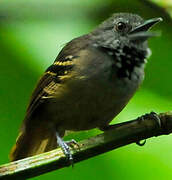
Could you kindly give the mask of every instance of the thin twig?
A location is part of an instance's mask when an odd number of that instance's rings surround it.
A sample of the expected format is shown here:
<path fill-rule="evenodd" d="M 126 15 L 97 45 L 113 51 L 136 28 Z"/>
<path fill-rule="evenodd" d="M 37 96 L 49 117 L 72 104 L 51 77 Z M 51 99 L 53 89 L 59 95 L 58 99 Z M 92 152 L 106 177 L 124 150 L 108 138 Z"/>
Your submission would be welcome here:
<path fill-rule="evenodd" d="M 142 118 L 114 125 L 111 129 L 107 131 L 102 134 L 90 138 L 80 142 L 80 149 L 76 148 L 73 149 L 72 152 L 74 160 L 74 163 L 76 163 L 114 149 L 124 146 L 128 144 L 140 142 L 138 141 L 155 136 L 170 134 L 172 131 L 172 110 L 171 112 L 163 113 L 159 114 L 158 116 L 160 120 L 160 125 L 156 118 L 150 115 L 145 116 L 144 119 Z M 0 179 L 6 179 L 4 180 L 13 179 L 24 179 L 34 177 L 53 170 L 62 168 L 71 165 L 67 161 L 62 151 L 59 148 L 52 151 L 35 156 L 17 161 L 7 164 L 0 166 Z"/>

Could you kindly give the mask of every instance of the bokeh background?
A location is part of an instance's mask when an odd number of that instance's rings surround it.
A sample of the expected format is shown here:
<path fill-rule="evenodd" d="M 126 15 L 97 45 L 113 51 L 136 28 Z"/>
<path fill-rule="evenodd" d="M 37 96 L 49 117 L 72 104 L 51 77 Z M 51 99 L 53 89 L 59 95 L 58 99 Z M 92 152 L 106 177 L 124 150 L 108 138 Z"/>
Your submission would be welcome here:
<path fill-rule="evenodd" d="M 22 120 L 32 91 L 39 77 L 44 71 L 55 59 L 58 53 L 65 44 L 73 38 L 89 32 L 103 20 L 110 16 L 113 12 L 131 12 L 139 14 L 145 18 L 163 17 L 164 21 L 160 24 L 154 27 L 154 31 L 161 31 L 161 37 L 153 38 L 149 41 L 149 45 L 152 51 L 152 55 L 147 64 L 145 81 L 128 105 L 112 123 L 129 120 L 133 119 L 147 112 L 154 111 L 158 113 L 172 110 L 172 21 L 166 12 L 171 12 L 172 1 L 153 0 L 161 6 L 160 8 L 146 0 L 93 0 L 31 0 L 27 1 L 21 0 L 1 0 L 0 3 L 0 164 L 8 163 L 8 154 L 15 141 Z M 127 179 L 152 180 L 172 180 L 172 135 L 148 139 L 145 146 L 141 147 L 134 144 L 129 145 L 93 158 L 76 164 L 74 168 L 67 168 L 52 172 L 33 178 L 38 180 L 57 179 L 65 180 L 96 179 L 102 180 L 106 179 L 110 180 L 114 179 L 123 180 Z M 97 129 L 85 132 L 78 133 L 71 135 L 78 140 L 100 133 Z"/>

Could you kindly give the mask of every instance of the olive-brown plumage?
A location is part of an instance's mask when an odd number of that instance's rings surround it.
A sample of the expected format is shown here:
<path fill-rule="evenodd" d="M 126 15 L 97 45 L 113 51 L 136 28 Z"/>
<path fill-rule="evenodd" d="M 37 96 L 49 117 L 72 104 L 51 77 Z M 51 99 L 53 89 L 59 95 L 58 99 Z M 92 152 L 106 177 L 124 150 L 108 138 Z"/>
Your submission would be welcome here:
<path fill-rule="evenodd" d="M 140 16 L 126 13 L 113 14 L 114 15 L 89 34 L 77 38 L 68 43 L 61 51 L 53 64 L 48 68 L 39 81 L 33 93 L 18 137 L 16 143 L 11 152 L 10 157 L 12 161 L 27 157 L 54 149 L 59 145 L 67 156 L 72 159 L 68 146 L 62 139 L 66 130 L 72 130 L 76 131 L 97 128 L 104 129 L 110 122 L 125 106 L 138 88 L 144 77 L 144 66 L 148 52 L 147 39 L 154 35 L 146 31 L 153 25 L 160 21 L 160 18 L 144 21 Z"/>

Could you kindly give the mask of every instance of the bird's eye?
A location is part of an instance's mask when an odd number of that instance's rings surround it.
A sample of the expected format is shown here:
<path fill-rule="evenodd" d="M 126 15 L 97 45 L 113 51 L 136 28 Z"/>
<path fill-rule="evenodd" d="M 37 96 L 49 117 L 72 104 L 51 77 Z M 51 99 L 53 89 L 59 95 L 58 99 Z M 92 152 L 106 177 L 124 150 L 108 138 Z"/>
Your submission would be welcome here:
<path fill-rule="evenodd" d="M 118 22 L 115 27 L 115 29 L 119 32 L 124 31 L 126 28 L 127 27 L 125 23 L 121 22 Z"/>

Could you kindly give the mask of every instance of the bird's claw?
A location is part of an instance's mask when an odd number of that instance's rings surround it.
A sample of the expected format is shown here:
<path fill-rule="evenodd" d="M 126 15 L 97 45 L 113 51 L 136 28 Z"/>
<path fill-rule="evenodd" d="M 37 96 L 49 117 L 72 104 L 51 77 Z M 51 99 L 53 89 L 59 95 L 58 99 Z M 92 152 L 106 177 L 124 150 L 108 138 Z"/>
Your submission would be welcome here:
<path fill-rule="evenodd" d="M 72 148 L 74 148 L 76 145 L 79 150 L 80 148 L 80 147 L 76 140 L 72 139 L 73 140 L 65 141 L 67 145 L 68 145 Z"/>
<path fill-rule="evenodd" d="M 160 118 L 159 117 L 157 114 L 158 113 L 156 113 L 152 111 L 153 112 L 144 115 L 140 117 L 138 117 L 138 120 L 143 121 L 145 120 L 143 119 L 150 118 L 154 119 L 157 123 L 157 124 L 160 129 L 162 127 Z M 144 146 L 146 142 L 146 141 L 145 139 L 142 143 L 141 140 L 135 143 L 140 146 Z"/>
<path fill-rule="evenodd" d="M 141 140 L 135 143 L 140 146 L 144 146 L 146 143 L 146 138 L 145 141 L 144 139 L 142 143 L 142 140 Z"/>
<path fill-rule="evenodd" d="M 160 118 L 159 118 L 158 114 L 152 111 L 152 112 L 146 114 L 140 117 L 138 117 L 138 120 L 144 121 L 144 119 L 149 118 L 150 118 L 154 119 L 157 123 L 157 125 L 161 128 L 162 127 Z"/>
<path fill-rule="evenodd" d="M 155 118 L 155 120 L 160 128 L 162 127 L 161 121 L 157 113 L 156 113 L 152 111 L 149 115 L 149 118 L 151 116 L 154 120 Z"/>

